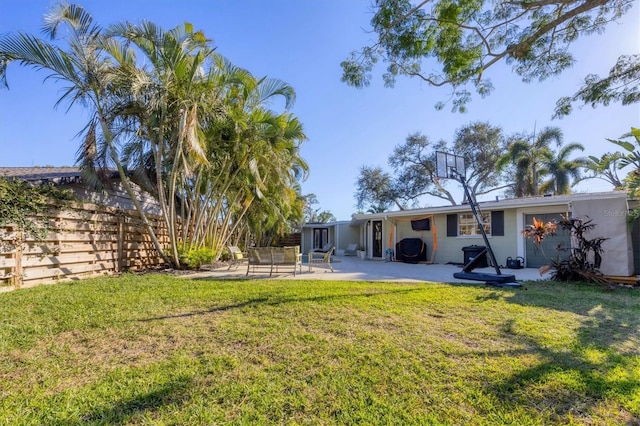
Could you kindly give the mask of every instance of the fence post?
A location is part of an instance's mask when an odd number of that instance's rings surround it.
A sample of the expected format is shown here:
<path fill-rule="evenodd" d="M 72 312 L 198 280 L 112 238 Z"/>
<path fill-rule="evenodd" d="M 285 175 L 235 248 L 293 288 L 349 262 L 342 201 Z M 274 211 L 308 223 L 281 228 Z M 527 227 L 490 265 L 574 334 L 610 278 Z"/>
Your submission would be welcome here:
<path fill-rule="evenodd" d="M 24 273 L 22 264 L 23 250 L 23 233 L 21 229 L 16 232 L 15 247 L 16 247 L 15 254 L 15 274 L 13 280 L 13 284 L 16 288 L 22 286 L 24 281 Z"/>
<path fill-rule="evenodd" d="M 124 267 L 124 256 L 125 258 L 124 251 L 124 221 L 125 219 L 123 214 L 118 214 L 117 217 L 117 263 L 116 268 L 119 273 L 123 271 Z"/>

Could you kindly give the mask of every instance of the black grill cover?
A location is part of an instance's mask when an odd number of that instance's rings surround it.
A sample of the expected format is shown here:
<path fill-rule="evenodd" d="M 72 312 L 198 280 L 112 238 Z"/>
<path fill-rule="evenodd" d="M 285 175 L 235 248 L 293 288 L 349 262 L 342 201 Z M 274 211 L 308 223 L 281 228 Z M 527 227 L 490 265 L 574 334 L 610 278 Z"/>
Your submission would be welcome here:
<path fill-rule="evenodd" d="M 405 238 L 396 244 L 396 260 L 408 263 L 417 263 L 421 261 L 426 261 L 427 257 L 427 248 L 425 243 L 419 238 Z"/>

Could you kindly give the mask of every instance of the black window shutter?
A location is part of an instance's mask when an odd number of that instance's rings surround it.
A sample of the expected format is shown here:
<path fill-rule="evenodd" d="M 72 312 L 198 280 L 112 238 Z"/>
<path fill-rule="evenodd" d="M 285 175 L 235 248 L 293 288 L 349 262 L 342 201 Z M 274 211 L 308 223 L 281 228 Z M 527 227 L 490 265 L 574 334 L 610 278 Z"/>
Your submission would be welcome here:
<path fill-rule="evenodd" d="M 504 236 L 504 211 L 491 211 L 491 236 Z"/>
<path fill-rule="evenodd" d="M 450 237 L 457 237 L 458 233 L 458 227 L 457 214 L 448 214 L 447 217 L 447 236 Z"/>

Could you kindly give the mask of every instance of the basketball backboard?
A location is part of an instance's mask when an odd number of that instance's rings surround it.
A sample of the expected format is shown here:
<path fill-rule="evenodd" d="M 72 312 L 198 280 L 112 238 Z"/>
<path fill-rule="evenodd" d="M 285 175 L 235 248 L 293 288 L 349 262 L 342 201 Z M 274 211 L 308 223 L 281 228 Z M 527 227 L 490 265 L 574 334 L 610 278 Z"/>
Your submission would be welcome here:
<path fill-rule="evenodd" d="M 436 175 L 441 178 L 452 178 L 458 180 L 460 176 L 464 176 L 465 172 L 464 157 L 453 154 L 440 151 L 436 151 Z"/>

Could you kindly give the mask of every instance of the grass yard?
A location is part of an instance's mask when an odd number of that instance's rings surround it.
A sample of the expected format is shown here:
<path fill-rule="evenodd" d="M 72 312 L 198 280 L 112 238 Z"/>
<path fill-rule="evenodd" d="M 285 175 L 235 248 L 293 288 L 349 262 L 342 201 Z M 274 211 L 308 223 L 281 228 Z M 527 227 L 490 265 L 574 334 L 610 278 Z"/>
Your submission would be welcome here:
<path fill-rule="evenodd" d="M 525 424 L 640 424 L 640 291 L 629 289 L 608 292 L 594 286 L 531 282 L 525 289 L 497 289 L 476 285 L 414 284 L 314 281 L 197 281 L 163 275 L 125 276 L 33 288 L 0 295 L 0 425 L 156 424 L 161 425 L 262 424 L 468 424 L 472 425 Z"/>

